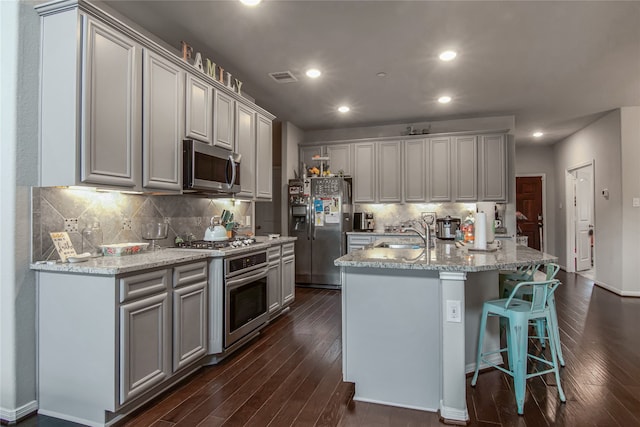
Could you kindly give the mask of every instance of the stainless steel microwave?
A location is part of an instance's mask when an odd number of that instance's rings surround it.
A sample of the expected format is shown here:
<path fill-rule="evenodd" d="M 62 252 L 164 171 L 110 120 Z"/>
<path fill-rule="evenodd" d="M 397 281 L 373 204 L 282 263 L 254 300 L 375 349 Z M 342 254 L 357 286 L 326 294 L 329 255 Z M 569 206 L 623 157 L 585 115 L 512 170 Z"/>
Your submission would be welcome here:
<path fill-rule="evenodd" d="M 240 165 L 241 155 L 222 148 L 191 140 L 183 140 L 183 191 L 196 193 L 225 194 L 236 193 L 240 191 Z"/>

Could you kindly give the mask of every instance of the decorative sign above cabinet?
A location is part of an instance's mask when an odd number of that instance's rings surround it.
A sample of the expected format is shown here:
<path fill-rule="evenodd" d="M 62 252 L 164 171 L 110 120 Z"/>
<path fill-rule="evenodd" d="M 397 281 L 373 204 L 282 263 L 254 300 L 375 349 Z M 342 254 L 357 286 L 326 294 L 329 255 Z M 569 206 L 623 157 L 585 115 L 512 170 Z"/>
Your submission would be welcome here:
<path fill-rule="evenodd" d="M 205 65 L 203 65 L 202 56 L 200 52 L 196 52 L 194 58 L 193 55 L 193 49 L 190 45 L 183 41 L 181 41 L 182 49 L 182 59 L 196 68 L 203 73 L 218 81 L 239 94 L 241 94 L 241 88 L 243 83 L 236 78 L 232 78 L 232 74 L 228 72 L 223 68 L 210 60 L 209 58 L 205 58 Z M 189 61 L 193 57 L 193 63 Z"/>

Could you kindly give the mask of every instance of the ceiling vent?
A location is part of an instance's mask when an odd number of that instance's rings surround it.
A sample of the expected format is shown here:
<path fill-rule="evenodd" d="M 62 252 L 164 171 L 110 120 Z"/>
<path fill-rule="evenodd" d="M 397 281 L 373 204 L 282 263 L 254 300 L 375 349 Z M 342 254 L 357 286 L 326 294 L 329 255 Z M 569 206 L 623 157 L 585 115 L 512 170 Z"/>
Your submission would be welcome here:
<path fill-rule="evenodd" d="M 280 83 L 286 83 L 295 82 L 298 80 L 293 74 L 291 71 L 283 71 L 281 72 L 277 72 L 269 73 L 269 76 L 277 82 Z"/>

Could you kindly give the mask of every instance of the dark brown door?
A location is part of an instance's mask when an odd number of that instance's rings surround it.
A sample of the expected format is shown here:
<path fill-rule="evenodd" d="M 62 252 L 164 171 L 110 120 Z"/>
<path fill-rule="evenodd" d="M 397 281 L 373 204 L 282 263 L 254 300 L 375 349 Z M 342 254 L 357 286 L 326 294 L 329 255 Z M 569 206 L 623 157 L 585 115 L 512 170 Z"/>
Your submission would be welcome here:
<path fill-rule="evenodd" d="M 517 220 L 517 224 L 520 230 L 520 234 L 528 237 L 528 246 L 535 249 L 540 250 L 541 246 L 540 237 L 540 231 L 543 225 L 542 208 L 542 177 L 516 177 L 516 209 L 524 215 L 527 219 Z"/>

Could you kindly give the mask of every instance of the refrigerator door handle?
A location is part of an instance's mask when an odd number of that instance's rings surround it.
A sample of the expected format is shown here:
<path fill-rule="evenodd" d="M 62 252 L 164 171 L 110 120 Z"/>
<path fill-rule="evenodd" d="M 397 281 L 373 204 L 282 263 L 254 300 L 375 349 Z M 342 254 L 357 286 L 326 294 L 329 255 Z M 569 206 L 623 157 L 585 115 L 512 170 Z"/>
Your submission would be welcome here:
<path fill-rule="evenodd" d="M 315 217 L 313 209 L 313 204 L 312 202 L 307 213 L 307 221 L 308 225 L 307 230 L 308 230 L 307 237 L 308 240 L 311 240 L 312 227 L 315 231 L 314 223 L 315 225 Z"/>

